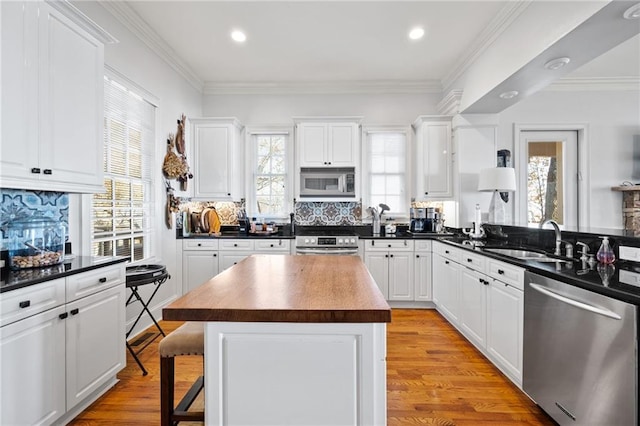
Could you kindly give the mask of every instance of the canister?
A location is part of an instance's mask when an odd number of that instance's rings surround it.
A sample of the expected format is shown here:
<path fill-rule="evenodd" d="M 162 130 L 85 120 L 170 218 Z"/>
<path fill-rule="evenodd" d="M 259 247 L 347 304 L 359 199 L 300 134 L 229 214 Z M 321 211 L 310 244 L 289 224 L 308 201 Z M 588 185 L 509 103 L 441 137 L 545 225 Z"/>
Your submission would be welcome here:
<path fill-rule="evenodd" d="M 15 270 L 20 269 L 44 267 L 62 263 L 64 256 L 64 247 L 66 234 L 65 227 L 62 223 L 40 213 L 36 213 L 32 216 L 12 221 L 8 225 L 9 253 L 9 263 L 11 268 Z"/>

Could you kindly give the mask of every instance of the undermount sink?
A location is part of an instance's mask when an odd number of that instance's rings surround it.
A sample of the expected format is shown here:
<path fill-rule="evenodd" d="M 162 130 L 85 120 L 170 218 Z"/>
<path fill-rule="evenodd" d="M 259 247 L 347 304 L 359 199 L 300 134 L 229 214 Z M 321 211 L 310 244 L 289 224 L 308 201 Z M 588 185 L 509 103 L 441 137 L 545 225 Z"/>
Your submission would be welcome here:
<path fill-rule="evenodd" d="M 482 250 L 489 252 L 502 255 L 511 257 L 522 260 L 531 260 L 541 262 L 561 262 L 570 263 L 571 261 L 565 259 L 561 259 L 553 257 L 541 252 L 532 250 L 520 249 L 494 248 L 485 248 Z"/>

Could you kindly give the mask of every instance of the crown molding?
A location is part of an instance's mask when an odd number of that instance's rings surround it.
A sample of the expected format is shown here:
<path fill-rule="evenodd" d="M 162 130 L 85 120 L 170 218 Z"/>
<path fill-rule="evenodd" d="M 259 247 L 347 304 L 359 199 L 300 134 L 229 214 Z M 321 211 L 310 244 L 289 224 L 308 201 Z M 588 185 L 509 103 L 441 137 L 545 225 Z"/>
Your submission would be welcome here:
<path fill-rule="evenodd" d="M 175 50 L 170 47 L 140 16 L 130 5 L 123 1 L 118 1 L 98 0 L 99 3 L 130 31 L 144 43 L 188 82 L 192 86 L 201 93 L 204 83 L 188 64 L 181 59 Z"/>
<path fill-rule="evenodd" d="M 437 105 L 437 110 L 440 114 L 445 115 L 455 115 L 459 113 L 460 102 L 462 98 L 463 92 L 462 90 L 450 90 Z"/>
<path fill-rule="evenodd" d="M 251 94 L 261 95 L 270 94 L 392 94 L 441 93 L 442 89 L 439 80 L 409 80 L 405 81 L 395 80 L 378 80 L 374 81 L 330 81 L 296 82 L 217 82 L 211 81 L 205 82 L 203 92 L 206 95 Z"/>
<path fill-rule="evenodd" d="M 449 73 L 442 78 L 442 86 L 445 90 L 449 89 L 452 84 L 466 72 L 469 68 L 495 41 L 530 5 L 535 0 L 525 0 L 521 1 L 509 1 L 491 21 L 474 41 Z"/>
<path fill-rule="evenodd" d="M 101 27 L 69 2 L 68 0 L 45 0 L 46 3 L 62 13 L 98 40 L 104 44 L 113 44 L 118 43 L 118 40 Z"/>
<path fill-rule="evenodd" d="M 555 81 L 542 90 L 545 91 L 640 91 L 640 77 L 635 76 L 633 77 L 591 77 L 569 78 L 562 78 Z"/>

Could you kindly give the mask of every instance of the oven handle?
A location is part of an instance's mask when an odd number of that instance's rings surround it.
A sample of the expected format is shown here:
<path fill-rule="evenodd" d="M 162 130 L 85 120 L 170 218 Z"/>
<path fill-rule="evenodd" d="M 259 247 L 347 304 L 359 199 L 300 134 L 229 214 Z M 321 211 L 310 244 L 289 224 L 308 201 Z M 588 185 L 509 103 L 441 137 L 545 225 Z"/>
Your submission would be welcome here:
<path fill-rule="evenodd" d="M 297 253 L 306 254 L 325 254 L 329 255 L 334 254 L 358 254 L 358 249 L 349 249 L 331 250 L 313 249 L 297 248 L 296 251 Z"/>
<path fill-rule="evenodd" d="M 586 310 L 609 318 L 620 320 L 623 318 L 614 312 L 591 305 L 583 302 L 577 301 L 568 297 L 558 294 L 543 286 L 539 284 L 533 283 L 529 283 L 530 287 L 539 292 L 560 301 L 581 309 Z"/>

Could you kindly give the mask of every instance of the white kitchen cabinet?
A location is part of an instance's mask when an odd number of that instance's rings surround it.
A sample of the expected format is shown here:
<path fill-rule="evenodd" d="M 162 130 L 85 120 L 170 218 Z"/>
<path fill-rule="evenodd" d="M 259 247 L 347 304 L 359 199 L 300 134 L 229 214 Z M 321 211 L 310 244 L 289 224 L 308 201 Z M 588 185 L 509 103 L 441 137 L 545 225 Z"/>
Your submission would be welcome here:
<path fill-rule="evenodd" d="M 89 396 L 118 373 L 126 364 L 124 345 L 125 325 L 125 285 L 119 285 L 67 304 L 66 309 L 69 313 L 66 323 L 66 370 L 67 374 L 66 385 L 67 407 L 72 408 Z"/>
<path fill-rule="evenodd" d="M 359 124 L 355 122 L 345 122 L 302 122 L 297 124 L 297 135 L 298 167 L 359 167 Z"/>
<path fill-rule="evenodd" d="M 414 300 L 419 301 L 432 301 L 432 241 L 415 241 L 414 270 L 415 295 Z"/>
<path fill-rule="evenodd" d="M 0 328 L 0 363 L 1 367 L 0 394 L 0 425 L 19 425 L 52 424 L 66 412 L 65 391 L 65 321 L 58 317 L 65 313 L 65 307 L 62 305 Z"/>
<path fill-rule="evenodd" d="M 82 14 L 73 12 L 73 21 L 57 8 L 74 8 L 66 4 L 56 7 L 60 3 L 30 2 L 1 2 L 2 36 L 2 131 L 0 167 L 0 187 L 69 192 L 103 192 L 103 145 L 104 51 L 103 42 L 86 28 L 95 28 L 97 33 L 103 31 L 88 20 L 82 20 Z"/>
<path fill-rule="evenodd" d="M 244 197 L 243 134 L 243 126 L 236 118 L 190 118 L 191 128 L 191 137 L 193 141 L 193 150 L 194 198 L 213 200 L 239 200 Z"/>
<path fill-rule="evenodd" d="M 462 267 L 460 273 L 460 328 L 463 333 L 470 340 L 479 348 L 486 348 L 487 308 L 487 287 L 489 284 L 488 276 L 467 267 Z"/>
<path fill-rule="evenodd" d="M 89 405 L 103 391 L 115 383 L 116 375 L 125 365 L 125 299 L 124 264 L 116 264 L 0 294 L 0 306 L 10 308 L 15 304 L 29 315 L 0 327 L 0 360 L 2 376 L 0 383 L 0 424 L 49 424 L 59 421 L 66 424 L 75 408 L 83 404 Z M 66 294 L 66 298 L 56 298 L 57 306 L 50 307 L 50 294 Z M 85 295 L 78 298 L 78 289 L 82 289 Z M 46 290 L 38 291 L 40 285 Z M 58 289 L 51 289 L 51 283 Z M 101 287 L 107 282 L 108 288 Z"/>
<path fill-rule="evenodd" d="M 183 262 L 182 268 L 183 274 L 182 288 L 183 294 L 185 294 L 209 280 L 218 274 L 220 270 L 219 265 L 219 241 L 215 239 L 185 239 L 183 242 L 182 262 Z"/>
<path fill-rule="evenodd" d="M 451 260 L 434 253 L 433 260 L 433 277 L 434 301 L 439 312 L 450 322 L 457 327 L 459 323 L 460 304 L 459 299 L 460 275 L 460 265 Z"/>
<path fill-rule="evenodd" d="M 414 196 L 416 200 L 449 199 L 453 197 L 451 122 L 450 117 L 436 116 L 420 116 L 415 121 L 413 126 L 415 131 L 416 137 L 415 189 Z"/>
<path fill-rule="evenodd" d="M 381 291 L 387 300 L 394 301 L 414 301 L 413 256 L 413 241 L 405 240 L 367 240 L 365 243 L 365 263 Z"/>
<path fill-rule="evenodd" d="M 488 288 L 487 307 L 487 353 L 490 359 L 509 377 L 520 387 L 522 383 L 523 337 L 523 329 L 524 295 L 523 291 L 510 284 L 496 280 L 492 280 Z"/>

